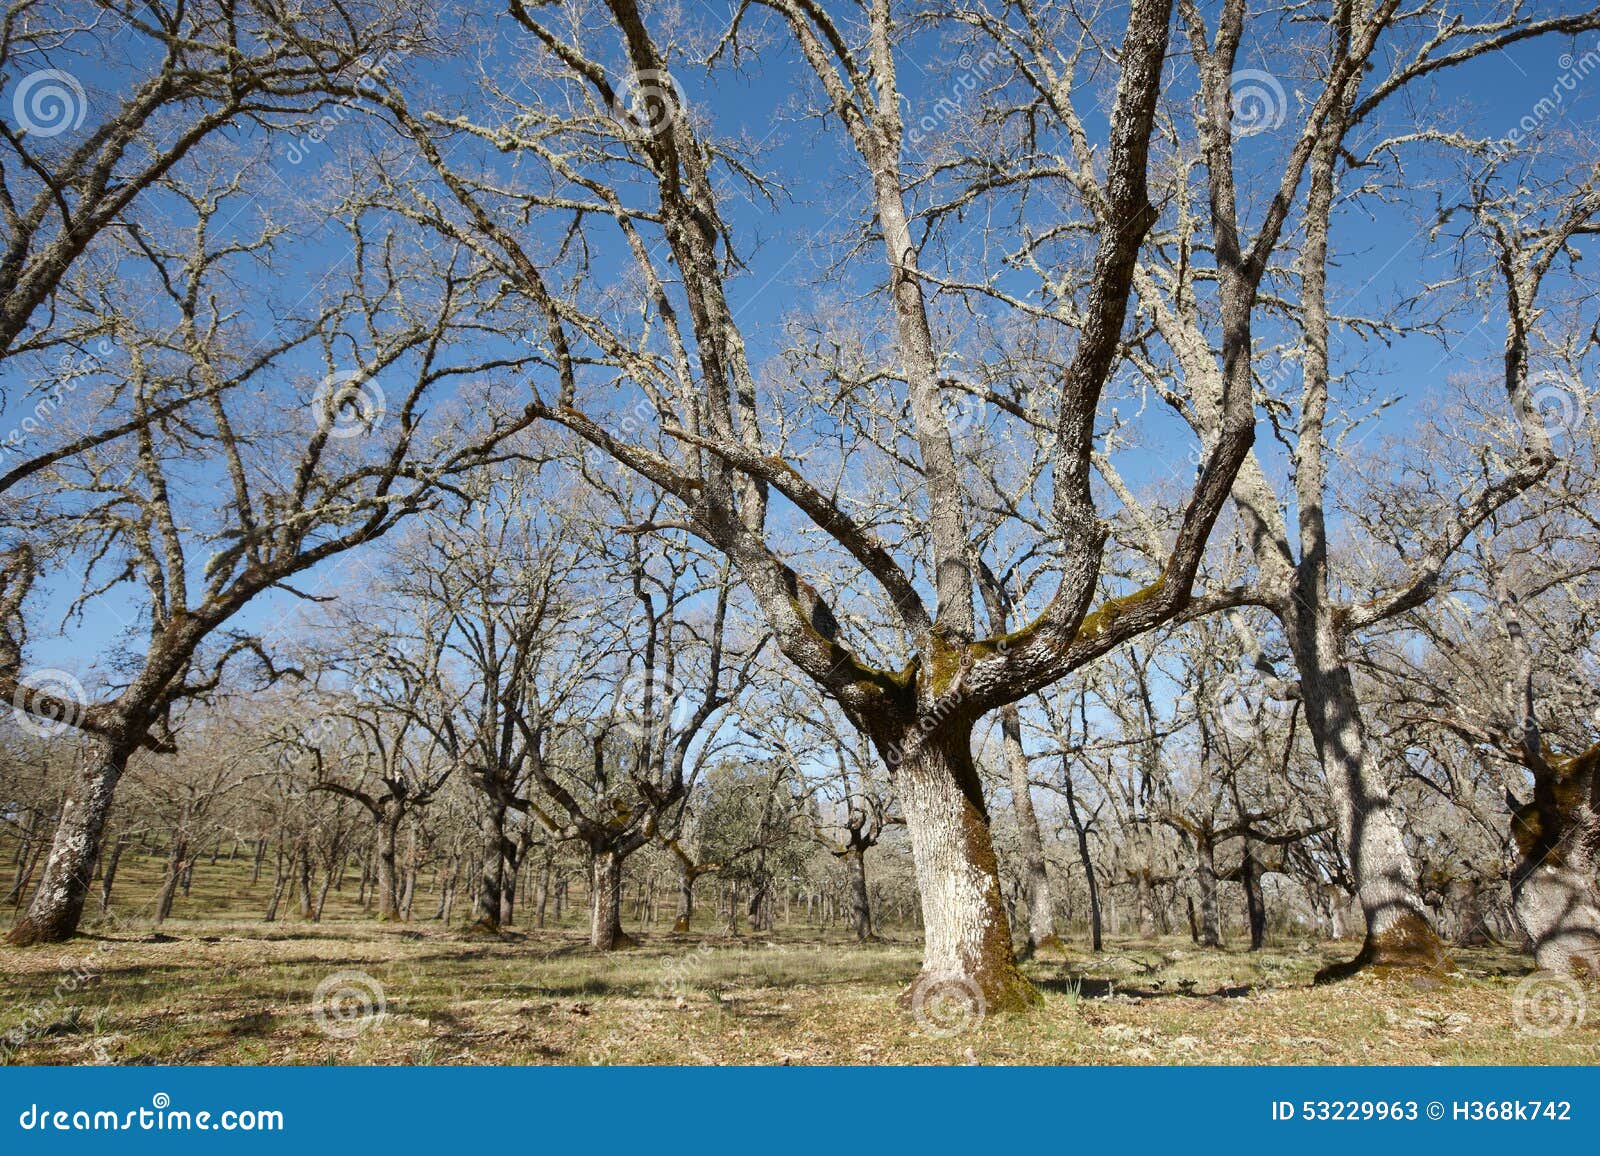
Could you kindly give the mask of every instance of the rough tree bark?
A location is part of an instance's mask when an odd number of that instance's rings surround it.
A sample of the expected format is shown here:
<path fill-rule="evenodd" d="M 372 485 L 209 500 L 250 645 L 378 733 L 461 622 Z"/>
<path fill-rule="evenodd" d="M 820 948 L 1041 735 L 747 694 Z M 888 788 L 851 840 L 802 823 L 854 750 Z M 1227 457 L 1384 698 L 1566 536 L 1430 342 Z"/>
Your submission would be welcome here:
<path fill-rule="evenodd" d="M 124 772 L 133 744 L 124 736 L 86 735 L 78 768 L 74 774 L 45 867 L 26 914 L 10 931 L 6 941 L 15 946 L 64 941 L 76 932 L 92 882 L 104 827 L 110 812 L 115 789 Z"/>
<path fill-rule="evenodd" d="M 1414 864 L 1406 848 L 1385 780 L 1368 744 L 1350 669 L 1337 655 L 1338 642 L 1328 622 L 1293 622 L 1289 635 L 1300 676 L 1305 717 L 1334 802 L 1341 842 L 1349 859 L 1367 929 L 1362 948 L 1353 960 L 1327 967 L 1316 976 L 1319 982 L 1343 978 L 1367 967 L 1442 970 L 1449 964 L 1442 942 L 1429 919 L 1421 896 Z"/>
<path fill-rule="evenodd" d="M 1567 759 L 1544 757 L 1545 771 L 1535 774 L 1533 800 L 1513 811 L 1512 828 L 1521 858 L 1512 875 L 1513 908 L 1531 941 L 1538 968 L 1570 976 L 1600 978 L 1600 837 L 1600 743 L 1580 755 Z"/>
<path fill-rule="evenodd" d="M 623 931 L 621 923 L 622 873 L 623 857 L 614 851 L 604 850 L 592 855 L 590 896 L 591 910 L 591 924 L 590 945 L 597 950 L 608 951 L 633 945 L 634 941 Z"/>
<path fill-rule="evenodd" d="M 853 847 L 844 855 L 849 881 L 850 911 L 852 928 L 858 942 L 866 942 L 876 938 L 873 924 L 865 861 L 864 848 Z"/>
<path fill-rule="evenodd" d="M 949 983 L 975 984 L 991 1009 L 1025 1006 L 1038 1000 L 1038 995 L 1016 966 L 1001 888 L 988 814 L 970 747 L 970 729 L 948 725 L 923 737 L 897 772 L 897 783 L 911 839 L 925 932 L 921 985 Z"/>

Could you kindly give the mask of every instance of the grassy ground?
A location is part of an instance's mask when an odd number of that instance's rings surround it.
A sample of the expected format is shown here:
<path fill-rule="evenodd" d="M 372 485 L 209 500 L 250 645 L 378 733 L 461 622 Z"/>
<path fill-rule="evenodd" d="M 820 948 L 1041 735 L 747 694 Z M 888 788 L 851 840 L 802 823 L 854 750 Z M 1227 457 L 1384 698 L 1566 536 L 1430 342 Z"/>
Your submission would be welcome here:
<path fill-rule="evenodd" d="M 606 956 L 592 953 L 571 927 L 483 941 L 431 922 L 388 928 L 331 908 L 329 922 L 263 924 L 224 900 L 243 891 L 236 880 L 211 879 L 219 894 L 207 896 L 203 870 L 189 905 L 218 913 L 169 921 L 159 932 L 126 918 L 60 948 L 0 950 L 0 1053 L 19 1063 L 517 1063 L 979 1063 L 992 1064 L 1439 1063 L 1600 1063 L 1600 1010 L 1552 1035 L 1524 1030 L 1561 1021 L 1560 1001 L 1580 993 L 1547 988 L 1544 1002 L 1516 998 L 1530 964 L 1512 952 L 1459 951 L 1456 970 L 1441 981 L 1363 978 L 1328 987 L 1311 987 L 1318 966 L 1353 953 L 1353 944 L 1280 945 L 1261 953 L 1199 950 L 1185 940 L 1113 941 L 1100 956 L 1078 951 L 1026 965 L 1045 997 L 1043 1008 L 1027 1016 L 924 1022 L 897 1006 L 895 997 L 917 973 L 918 945 L 908 938 L 861 947 L 813 928 L 788 928 L 769 936 L 643 935 L 640 947 Z M 138 898 L 154 865 L 130 871 L 128 891 Z"/>

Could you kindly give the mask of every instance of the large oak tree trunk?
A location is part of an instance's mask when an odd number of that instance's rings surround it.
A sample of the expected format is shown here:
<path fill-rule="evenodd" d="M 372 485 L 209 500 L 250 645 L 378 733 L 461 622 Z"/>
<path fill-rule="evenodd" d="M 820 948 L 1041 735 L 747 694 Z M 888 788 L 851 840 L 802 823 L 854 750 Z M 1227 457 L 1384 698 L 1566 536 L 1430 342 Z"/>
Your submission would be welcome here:
<path fill-rule="evenodd" d="M 1596 881 L 1600 858 L 1600 748 L 1599 744 L 1581 756 L 1552 765 L 1551 772 L 1536 777 L 1533 801 L 1515 811 L 1511 825 L 1522 858 L 1512 876 L 1513 905 L 1518 921 L 1531 940 L 1537 967 L 1563 975 L 1600 977 L 1600 881 Z"/>
<path fill-rule="evenodd" d="M 611 850 L 594 853 L 591 862 L 591 946 L 597 950 L 606 951 L 631 945 L 633 941 L 622 931 L 620 915 L 621 908 L 623 856 Z"/>
<path fill-rule="evenodd" d="M 1323 970 L 1318 980 L 1340 979 L 1368 967 L 1436 970 L 1447 963 L 1443 944 L 1433 927 L 1420 896 L 1416 872 L 1404 842 L 1384 777 L 1366 742 L 1361 712 L 1349 667 L 1338 657 L 1338 642 L 1327 623 L 1303 623 L 1288 632 L 1299 672 L 1306 721 L 1327 779 L 1366 925 L 1366 938 L 1356 959 Z"/>
<path fill-rule="evenodd" d="M 7 941 L 16 946 L 64 942 L 76 934 L 93 878 L 104 826 L 109 815 L 116 786 L 125 769 L 131 743 L 95 736 L 86 736 L 84 752 L 67 796 L 44 870 L 26 914 L 10 931 Z"/>
<path fill-rule="evenodd" d="M 1016 966 L 991 834 L 990 823 L 970 749 L 970 728 L 947 724 L 913 740 L 896 776 L 912 847 L 921 903 L 925 937 L 922 973 L 903 998 L 912 1003 L 934 991 L 953 996 L 958 989 L 981 994 L 984 1010 L 990 1013 L 1032 1005 L 1040 997 Z"/>

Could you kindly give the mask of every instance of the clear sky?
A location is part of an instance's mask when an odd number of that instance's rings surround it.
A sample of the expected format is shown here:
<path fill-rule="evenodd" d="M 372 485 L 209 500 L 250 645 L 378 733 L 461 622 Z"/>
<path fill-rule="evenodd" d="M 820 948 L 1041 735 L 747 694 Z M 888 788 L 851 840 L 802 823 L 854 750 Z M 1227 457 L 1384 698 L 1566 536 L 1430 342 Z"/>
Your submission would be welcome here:
<path fill-rule="evenodd" d="M 817 94 L 792 53 L 774 47 L 738 70 L 674 68 L 691 106 L 724 133 L 756 145 L 766 168 L 787 191 L 776 206 L 743 195 L 738 184 L 725 180 L 723 210 L 749 269 L 734 282 L 736 311 L 758 367 L 774 353 L 777 327 L 795 305 L 864 292 L 878 275 L 874 263 L 860 260 L 838 274 L 830 262 L 866 218 L 865 192 L 857 158 L 843 150 L 837 125 L 796 117 Z M 1579 142 L 1592 156 L 1600 155 L 1600 39 L 1549 38 L 1485 57 L 1424 84 L 1385 115 L 1390 131 L 1404 121 L 1452 120 L 1465 133 L 1500 138 L 1514 131 Z M 1464 192 L 1437 162 L 1417 160 L 1402 183 L 1407 194 L 1376 210 L 1364 203 L 1340 215 L 1331 301 L 1338 313 L 1385 315 L 1422 282 L 1446 277 L 1445 240 L 1429 238 L 1430 208 Z M 1336 357 L 1356 371 L 1344 387 L 1372 398 L 1399 399 L 1359 435 L 1374 444 L 1399 435 L 1438 408 L 1449 375 L 1493 374 L 1503 332 L 1498 301 L 1485 300 L 1476 314 L 1469 308 L 1452 313 L 1448 334 L 1383 341 L 1341 332 Z M 235 228 L 247 231 L 265 205 L 281 213 L 292 205 L 311 220 L 345 154 L 339 141 L 376 130 L 357 113 L 341 114 L 317 134 L 240 130 L 228 140 L 246 176 Z M 52 634 L 50 615 L 39 616 L 29 665 L 65 667 L 92 681 L 119 633 L 134 622 L 136 602 L 124 586 L 92 600 L 81 619 Z M 1273 42 L 1269 29 L 1249 40 L 1240 64 L 1274 76 L 1289 107 L 1281 124 L 1251 137 L 1240 150 L 1247 197 L 1266 186 L 1250 182 L 1274 171 L 1296 131 L 1298 103 L 1314 81 Z M 270 303 L 311 293 L 348 258 L 346 237 L 329 226 L 254 276 L 261 277 L 261 332 L 271 333 Z M 132 38 L 65 44 L 53 64 L 77 76 L 92 108 L 126 90 L 139 64 L 113 55 Z M 900 63 L 911 124 L 948 94 L 964 63 L 946 58 L 931 37 L 911 41 Z M 504 41 L 472 69 L 451 56 L 394 62 L 408 82 L 465 101 L 493 76 Z M 15 426 L 35 402 L 28 389 L 39 366 L 0 367 L 5 403 L 0 433 Z M 1188 468 L 1186 456 L 1142 450 L 1121 464 L 1142 482 Z M 285 596 L 271 596 L 246 611 L 239 624 L 268 629 L 295 605 Z M 357 556 L 337 562 L 343 573 L 318 573 L 310 584 L 331 588 L 359 580 L 367 559 Z M 75 574 L 48 579 L 44 602 L 59 612 L 79 587 Z M 517 35 L 509 19 L 494 6 L 465 19 L 502 37 Z M 22 75 L 7 75 L 0 97 L 0 116 L 13 116 Z M 714 26 L 731 8 L 719 2 L 691 4 L 695 18 Z M 1265 427 L 1258 443 L 1270 459 L 1276 449 Z M 1575 10 L 1582 5 L 1542 1 L 1539 9 Z M 112 286 L 113 292 L 146 293 L 137 282 Z"/>

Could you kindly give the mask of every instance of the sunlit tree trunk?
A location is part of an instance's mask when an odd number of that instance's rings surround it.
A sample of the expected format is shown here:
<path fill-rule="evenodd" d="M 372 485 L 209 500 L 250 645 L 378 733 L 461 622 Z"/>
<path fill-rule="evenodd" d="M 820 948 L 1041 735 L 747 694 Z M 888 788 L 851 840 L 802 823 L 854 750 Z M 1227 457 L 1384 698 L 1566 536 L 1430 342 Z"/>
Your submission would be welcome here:
<path fill-rule="evenodd" d="M 6 940 L 16 946 L 63 942 L 75 934 L 93 878 L 103 832 L 117 784 L 123 774 L 132 744 L 128 740 L 86 735 L 84 750 L 70 787 L 40 881 L 25 915 L 12 929 Z"/>
<path fill-rule="evenodd" d="M 1573 759 L 1545 759 L 1546 767 L 1536 774 L 1533 801 L 1516 809 L 1511 826 L 1522 858 L 1512 875 L 1513 907 L 1519 922 L 1531 940 L 1537 967 L 1563 975 L 1600 977 L 1600 816 L 1600 743 Z"/>
<path fill-rule="evenodd" d="M 958 983 L 980 991 L 989 1012 L 1036 1003 L 1038 995 L 1018 969 L 1014 959 L 988 814 L 970 749 L 970 728 L 949 723 L 920 738 L 911 737 L 910 754 L 899 767 L 896 780 L 911 839 L 926 939 L 919 985 Z"/>
<path fill-rule="evenodd" d="M 397 869 L 397 840 L 403 812 L 399 806 L 391 804 L 385 807 L 378 824 L 378 843 L 376 857 L 376 887 L 378 899 L 378 920 L 383 921 L 396 921 L 400 919 L 399 875 Z"/>
<path fill-rule="evenodd" d="M 1445 952 L 1421 899 L 1414 864 L 1406 848 L 1387 785 L 1368 744 L 1350 669 L 1338 656 L 1338 641 L 1326 621 L 1296 621 L 1289 637 L 1300 675 L 1305 720 L 1327 777 L 1342 842 L 1348 856 L 1367 930 L 1363 946 L 1355 960 L 1326 969 L 1319 978 L 1334 979 L 1369 966 L 1432 969 L 1445 965 Z"/>
<path fill-rule="evenodd" d="M 631 945 L 633 941 L 623 932 L 621 923 L 622 874 L 623 858 L 614 851 L 607 850 L 596 853 L 591 858 L 591 946 L 597 950 L 608 951 Z"/>

